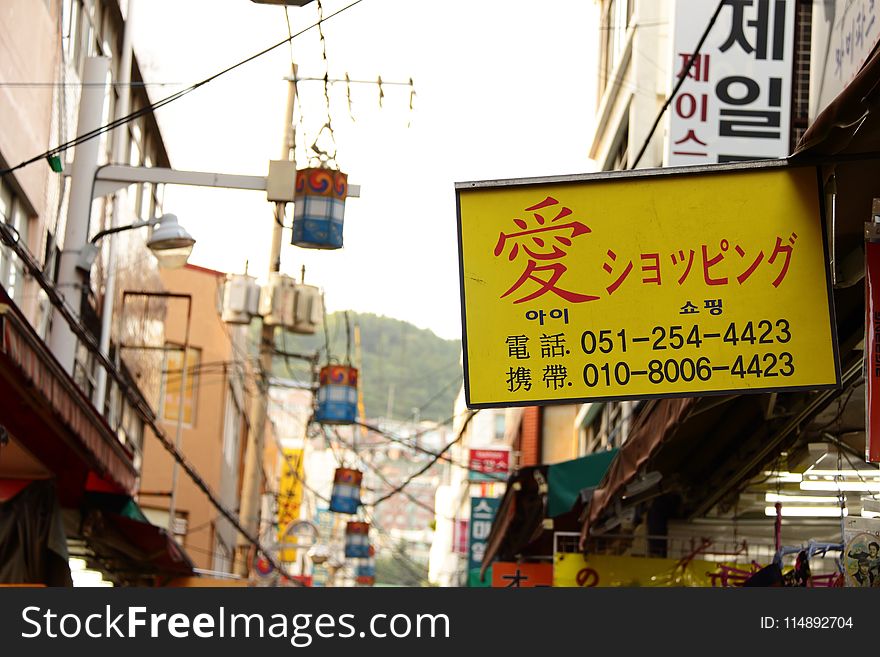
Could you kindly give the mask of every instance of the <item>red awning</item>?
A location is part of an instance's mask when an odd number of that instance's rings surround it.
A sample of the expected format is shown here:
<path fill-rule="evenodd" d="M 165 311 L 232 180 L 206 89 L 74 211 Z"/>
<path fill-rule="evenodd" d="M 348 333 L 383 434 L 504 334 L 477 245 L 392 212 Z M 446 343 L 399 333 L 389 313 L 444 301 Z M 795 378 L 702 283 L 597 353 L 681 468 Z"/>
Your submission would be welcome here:
<path fill-rule="evenodd" d="M 104 511 L 93 510 L 86 514 L 83 524 L 83 535 L 91 548 L 99 556 L 99 560 L 110 574 L 130 583 L 143 584 L 145 580 L 155 577 L 167 578 L 182 576 L 192 576 L 194 565 L 186 553 L 169 534 L 166 529 L 121 514 Z"/>
<path fill-rule="evenodd" d="M 59 499 L 64 506 L 77 506 L 89 474 L 97 475 L 119 491 L 131 494 L 136 488 L 137 475 L 132 456 L 119 441 L 113 431 L 89 400 L 65 371 L 4 291 L 0 288 L 0 400 L 0 422 L 18 443 L 43 464 L 57 478 Z"/>

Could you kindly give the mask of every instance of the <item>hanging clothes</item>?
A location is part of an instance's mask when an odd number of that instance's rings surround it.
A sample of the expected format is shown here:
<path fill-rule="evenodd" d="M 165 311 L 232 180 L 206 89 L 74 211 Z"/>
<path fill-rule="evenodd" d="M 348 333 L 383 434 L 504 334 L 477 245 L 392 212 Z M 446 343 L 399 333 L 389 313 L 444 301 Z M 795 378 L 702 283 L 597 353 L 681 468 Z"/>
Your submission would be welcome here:
<path fill-rule="evenodd" d="M 65 535 L 54 480 L 33 480 L 15 495 L 0 504 L 0 584 L 43 584 L 47 586 L 72 586 Z"/>

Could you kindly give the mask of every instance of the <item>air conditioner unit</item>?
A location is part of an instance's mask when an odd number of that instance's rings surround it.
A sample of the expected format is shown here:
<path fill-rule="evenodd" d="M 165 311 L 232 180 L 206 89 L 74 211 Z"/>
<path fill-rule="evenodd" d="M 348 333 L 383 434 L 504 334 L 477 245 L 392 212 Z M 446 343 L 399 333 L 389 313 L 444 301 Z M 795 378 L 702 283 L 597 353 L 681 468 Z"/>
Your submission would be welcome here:
<path fill-rule="evenodd" d="M 251 320 L 258 312 L 260 289 L 254 277 L 238 274 L 228 274 L 224 287 L 223 295 L 222 320 L 227 323 L 234 324 L 249 324 Z"/>
<path fill-rule="evenodd" d="M 296 290 L 294 320 L 291 330 L 296 333 L 309 334 L 314 334 L 321 325 L 323 318 L 323 303 L 320 289 L 314 286 L 300 284 L 295 286 Z"/>
<path fill-rule="evenodd" d="M 260 298 L 259 313 L 263 318 L 263 322 L 269 326 L 282 326 L 290 329 L 295 323 L 294 313 L 295 309 L 296 287 L 293 279 L 283 274 L 277 273 L 272 273 L 266 286 L 262 288 Z"/>

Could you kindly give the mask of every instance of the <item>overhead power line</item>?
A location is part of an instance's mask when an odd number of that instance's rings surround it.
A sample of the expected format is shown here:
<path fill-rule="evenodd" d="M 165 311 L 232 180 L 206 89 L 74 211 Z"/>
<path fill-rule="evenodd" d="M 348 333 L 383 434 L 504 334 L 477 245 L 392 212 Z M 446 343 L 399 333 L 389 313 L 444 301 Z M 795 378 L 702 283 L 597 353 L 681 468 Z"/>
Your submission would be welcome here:
<path fill-rule="evenodd" d="M 726 3 L 725 0 L 720 0 L 717 7 L 699 41 L 682 72 L 677 83 L 659 111 L 651 128 L 645 139 L 643 144 L 634 161 L 630 168 L 635 169 L 646 151 L 653 135 L 667 109 L 687 78 L 689 72 L 697 58 L 702 47 L 717 19 L 722 9 Z"/>
<path fill-rule="evenodd" d="M 415 441 L 410 442 L 372 425 L 358 422 L 357 425 L 382 436 L 390 441 L 415 450 L 426 455 L 442 460 L 454 466 L 473 472 L 481 472 L 470 468 L 470 464 L 464 464 L 446 455 L 442 452 L 438 453 L 423 447 Z M 489 473 L 481 473 L 492 481 L 502 482 L 506 481 L 507 477 L 501 474 Z"/>
<path fill-rule="evenodd" d="M 77 145 L 95 138 L 140 117 L 161 108 L 224 75 L 292 41 L 292 40 L 318 26 L 324 21 L 331 19 L 358 4 L 364 0 L 355 0 L 348 5 L 336 11 L 283 40 L 260 51 L 206 78 L 162 99 L 117 119 L 35 156 L 23 161 L 12 167 L 0 171 L 0 176 L 4 176 L 33 163 L 60 154 Z"/>
<path fill-rule="evenodd" d="M 468 414 L 456 437 L 451 441 L 432 459 L 424 466 L 391 491 L 373 501 L 372 504 L 374 506 L 399 493 L 403 490 L 414 480 L 429 470 L 442 456 L 448 450 L 462 439 L 465 430 L 472 419 L 480 410 L 468 410 Z"/>
<path fill-rule="evenodd" d="M 395 484 L 388 479 L 377 465 L 364 459 L 360 459 L 360 463 L 376 474 L 377 477 L 390 488 L 394 488 Z M 437 510 L 420 500 L 405 490 L 400 491 L 411 502 L 435 515 Z M 353 445 L 341 437 L 338 431 L 335 427 L 333 432 L 338 442 L 353 452 L 357 453 Z M 364 506 L 371 506 L 375 508 L 375 503 L 364 502 Z M 454 519 L 448 517 L 443 519 L 452 521 Z"/>
<path fill-rule="evenodd" d="M 5 222 L 0 222 L 0 239 L 17 255 L 28 272 L 45 292 L 49 300 L 75 335 L 95 358 L 98 365 L 104 368 L 119 387 L 121 392 L 137 415 L 151 431 L 198 488 L 204 493 L 210 502 L 235 528 L 251 545 L 265 555 L 275 568 L 279 567 L 273 556 L 268 553 L 258 538 L 243 527 L 237 515 L 228 509 L 191 463 L 165 434 L 153 410 L 138 392 L 127 382 L 122 374 L 100 349 L 94 338 L 84 327 L 54 286 L 46 278 L 36 259 L 20 241 L 19 236 Z"/>

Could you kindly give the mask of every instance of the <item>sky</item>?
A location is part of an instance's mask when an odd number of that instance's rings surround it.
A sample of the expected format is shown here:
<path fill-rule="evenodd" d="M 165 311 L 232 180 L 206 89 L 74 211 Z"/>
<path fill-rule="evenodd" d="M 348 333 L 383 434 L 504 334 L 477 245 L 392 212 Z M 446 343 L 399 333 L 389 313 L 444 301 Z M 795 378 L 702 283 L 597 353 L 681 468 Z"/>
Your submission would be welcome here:
<path fill-rule="evenodd" d="M 512 0 L 425 2 L 417 0 L 364 0 L 323 23 L 327 57 L 325 65 L 317 27 L 274 50 L 155 112 L 174 168 L 179 169 L 265 176 L 269 160 L 280 158 L 290 59 L 297 61 L 299 77 L 342 79 L 384 81 L 381 108 L 378 84 L 351 84 L 350 97 L 345 84 L 329 85 L 329 113 L 322 81 L 300 81 L 295 115 L 298 169 L 306 165 L 309 147 L 329 118 L 334 140 L 324 130 L 318 144 L 329 152 L 336 148 L 336 162 L 362 193 L 346 203 L 343 249 L 333 251 L 304 249 L 290 245 L 290 230 L 284 230 L 281 271 L 297 278 L 305 265 L 305 282 L 323 287 L 329 311 L 350 309 L 403 319 L 448 339 L 461 337 L 461 320 L 454 184 L 458 182 L 587 172 L 596 169 L 587 156 L 596 107 L 598 34 L 593 0 L 553 0 L 541 3 Z M 156 101 L 288 37 L 284 8 L 241 0 L 134 0 L 134 48 L 149 86 L 150 97 Z M 252 274 L 265 281 L 268 263 L 273 207 L 262 192 L 167 186 L 163 211 L 174 213 L 197 241 L 190 263 L 223 271 Z M 288 10 L 293 34 L 318 21 L 317 2 Z M 323 0 L 325 17 L 352 2 Z M 410 86 L 388 84 L 412 80 L 416 94 L 411 104 Z"/>

